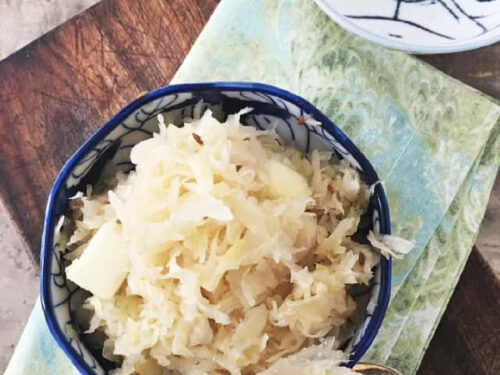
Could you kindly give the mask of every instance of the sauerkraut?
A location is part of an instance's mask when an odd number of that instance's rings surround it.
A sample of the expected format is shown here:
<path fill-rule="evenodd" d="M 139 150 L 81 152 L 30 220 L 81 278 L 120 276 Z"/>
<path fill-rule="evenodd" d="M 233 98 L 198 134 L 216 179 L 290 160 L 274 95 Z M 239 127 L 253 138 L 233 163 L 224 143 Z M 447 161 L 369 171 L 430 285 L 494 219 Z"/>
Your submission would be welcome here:
<path fill-rule="evenodd" d="M 72 199 L 70 216 L 75 224 L 68 246 L 66 276 L 91 294 L 84 306 L 93 312 L 88 332 L 103 331 L 107 338 L 103 346 L 103 356 L 118 363 L 115 375 L 146 374 L 262 374 L 295 373 L 301 368 L 308 374 L 348 374 L 348 369 L 334 369 L 344 358 L 334 347 L 333 340 L 356 306 L 348 291 L 351 285 L 369 283 L 379 258 L 370 245 L 357 242 L 352 237 L 368 205 L 369 189 L 352 167 L 341 161 L 333 161 L 331 153 L 314 151 L 306 156 L 296 148 L 281 145 L 273 129 L 265 131 L 240 124 L 240 114 L 230 115 L 222 124 L 207 110 L 200 119 L 187 122 L 181 127 L 165 124 L 162 115 L 158 116 L 159 132 L 132 147 L 130 158 L 136 169 L 127 174 L 117 173 L 104 189 L 79 194 Z M 304 359 L 304 368 L 297 365 Z"/>

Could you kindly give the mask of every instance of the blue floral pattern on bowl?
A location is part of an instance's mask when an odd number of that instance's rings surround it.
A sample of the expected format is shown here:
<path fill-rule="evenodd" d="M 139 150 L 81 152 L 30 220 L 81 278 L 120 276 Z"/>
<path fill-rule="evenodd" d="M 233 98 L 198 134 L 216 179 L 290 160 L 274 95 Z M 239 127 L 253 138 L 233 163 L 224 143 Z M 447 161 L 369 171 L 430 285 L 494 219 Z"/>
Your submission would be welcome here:
<path fill-rule="evenodd" d="M 219 82 L 165 86 L 140 97 L 125 107 L 85 142 L 67 162 L 56 179 L 48 200 L 42 241 L 41 292 L 42 304 L 48 325 L 57 342 L 73 363 L 84 375 L 106 374 L 106 365 L 97 360 L 82 340 L 80 327 L 76 316 L 86 295 L 82 290 L 66 280 L 64 266 L 65 245 L 57 240 L 56 230 L 61 230 L 58 224 L 68 207 L 68 199 L 78 191 L 84 191 L 87 184 L 96 183 L 105 167 L 127 172 L 134 168 L 130 161 L 130 149 L 137 143 L 152 136 L 157 127 L 156 114 L 163 113 L 166 123 L 181 124 L 187 118 L 193 118 L 195 110 L 210 108 L 217 115 L 223 117 L 247 107 L 254 108 L 251 112 L 241 117 L 242 123 L 262 129 L 274 125 L 282 141 L 293 144 L 307 152 L 313 149 L 333 150 L 338 157 L 346 160 L 359 171 L 366 183 L 374 186 L 370 202 L 373 229 L 386 234 L 390 233 L 389 211 L 384 190 L 372 166 L 365 157 L 340 129 L 310 103 L 291 93 L 272 86 L 256 83 Z M 353 294 L 359 306 L 366 306 L 358 317 L 352 319 L 352 336 L 342 347 L 350 356 L 350 366 L 357 362 L 372 342 L 380 326 L 390 298 L 391 270 L 391 261 L 382 256 L 371 285 Z M 307 119 L 303 126 L 296 126 L 300 119 Z"/>

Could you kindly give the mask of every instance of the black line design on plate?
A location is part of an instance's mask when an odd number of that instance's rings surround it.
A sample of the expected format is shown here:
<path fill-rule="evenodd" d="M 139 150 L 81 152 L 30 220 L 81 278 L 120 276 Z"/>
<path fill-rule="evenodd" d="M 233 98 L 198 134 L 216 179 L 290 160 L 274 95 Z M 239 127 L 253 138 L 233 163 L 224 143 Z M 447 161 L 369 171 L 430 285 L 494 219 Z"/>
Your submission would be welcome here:
<path fill-rule="evenodd" d="M 472 17 L 466 12 L 465 12 L 459 4 L 454 0 L 450 0 L 457 8 L 463 15 L 472 21 L 479 27 L 482 29 L 483 33 L 487 32 L 488 30 L 484 25 Z"/>
<path fill-rule="evenodd" d="M 399 15 L 399 12 L 402 0 L 397 0 L 397 3 L 393 18 L 394 19 L 398 19 Z"/>
<path fill-rule="evenodd" d="M 455 38 L 438 32 L 411 21 L 400 19 L 396 19 L 388 17 L 382 16 L 367 16 L 349 15 L 345 15 L 345 17 L 353 19 L 379 20 L 384 20 L 403 23 L 420 29 L 434 35 L 450 40 L 455 40 Z"/>
<path fill-rule="evenodd" d="M 447 10 L 452 17 L 456 19 L 454 20 L 458 20 L 459 18 L 453 10 L 442 0 L 437 0 L 438 3 Z"/>
<path fill-rule="evenodd" d="M 421 24 L 407 19 L 400 18 L 400 14 L 405 4 L 418 4 L 424 6 L 432 6 L 437 4 L 446 10 L 455 21 L 459 22 L 462 16 L 474 23 L 478 27 L 481 29 L 481 35 L 497 27 L 488 28 L 478 20 L 492 16 L 490 15 L 479 15 L 475 16 L 468 13 L 460 4 L 460 0 L 395 0 L 395 7 L 393 17 L 374 15 L 344 15 L 345 17 L 353 19 L 380 20 L 399 22 L 419 29 L 442 38 L 450 40 L 455 40 L 455 38 L 432 29 Z M 479 3 L 488 3 L 498 0 L 474 0 Z M 394 38 L 402 38 L 402 35 L 390 33 L 387 35 Z"/>

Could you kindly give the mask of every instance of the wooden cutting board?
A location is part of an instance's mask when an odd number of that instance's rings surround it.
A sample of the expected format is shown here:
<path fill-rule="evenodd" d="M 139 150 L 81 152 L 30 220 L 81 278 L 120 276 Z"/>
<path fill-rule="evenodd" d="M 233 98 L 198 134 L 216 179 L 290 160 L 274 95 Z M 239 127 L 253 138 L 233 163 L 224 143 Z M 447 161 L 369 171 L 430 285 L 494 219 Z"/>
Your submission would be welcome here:
<path fill-rule="evenodd" d="M 216 0 L 128 1 L 105 1 L 59 27 L 0 63 L 0 171 L 0 196 L 31 250 L 34 260 L 39 261 L 39 246 L 45 202 L 55 176 L 65 161 L 88 136 L 94 132 L 102 123 L 139 93 L 167 84 L 185 57 L 216 5 Z"/>
<path fill-rule="evenodd" d="M 87 137 L 108 118 L 141 92 L 167 84 L 183 60 L 216 6 L 218 0 L 106 0 L 64 24 L 0 63 L 0 199 L 29 249 L 34 262 L 39 262 L 39 246 L 45 202 L 54 178 L 65 161 Z M 492 350 L 500 347 L 498 331 L 500 327 L 500 285 L 480 255 L 475 250 L 443 321 L 420 370 L 420 374 L 444 374 L 453 368 L 454 374 L 500 374 L 500 356 Z M 500 44 L 461 54 L 422 57 L 428 62 L 461 80 L 496 97 L 500 96 L 500 69 Z M 474 318 L 474 327 L 470 327 L 470 317 Z"/>

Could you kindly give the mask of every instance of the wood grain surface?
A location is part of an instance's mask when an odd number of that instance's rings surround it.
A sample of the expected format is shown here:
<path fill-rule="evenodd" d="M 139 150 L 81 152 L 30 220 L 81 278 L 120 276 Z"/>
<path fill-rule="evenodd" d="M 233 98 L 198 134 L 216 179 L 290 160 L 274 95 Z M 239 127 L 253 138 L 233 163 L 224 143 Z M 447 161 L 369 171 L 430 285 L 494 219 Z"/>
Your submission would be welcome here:
<path fill-rule="evenodd" d="M 496 375 L 500 374 L 500 281 L 495 275 L 478 250 L 474 248 L 455 291 L 447 308 L 446 312 L 424 357 L 417 375 Z"/>
<path fill-rule="evenodd" d="M 43 214 L 49 190 L 58 171 L 69 156 L 108 118 L 141 92 L 167 84 L 185 57 L 216 5 L 216 0 L 160 0 L 143 1 L 126 0 L 103 2 L 51 32 L 0 63 L 0 162 L 0 196 L 30 249 L 32 257 L 38 262 Z"/>
<path fill-rule="evenodd" d="M 114 113 L 141 92 L 167 84 L 181 63 L 217 4 L 217 0 L 105 0 L 76 18 L 71 20 L 0 63 L 0 198 L 5 205 L 22 238 L 27 242 L 33 260 L 39 261 L 39 246 L 45 202 L 55 176 L 65 161 L 87 137 Z M 422 365 L 418 375 L 450 374 L 461 375 L 499 375 L 500 285 L 476 250 L 472 256 Z M 424 60 L 451 75 L 495 97 L 500 97 L 499 67 L 500 44 L 475 51 L 450 55 L 422 56 Z"/>
<path fill-rule="evenodd" d="M 429 64 L 457 79 L 495 98 L 500 99 L 500 43 L 495 43 L 497 44 L 470 51 L 451 54 L 423 55 L 417 56 Z"/>

